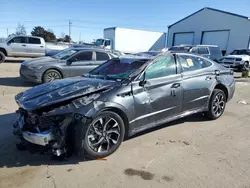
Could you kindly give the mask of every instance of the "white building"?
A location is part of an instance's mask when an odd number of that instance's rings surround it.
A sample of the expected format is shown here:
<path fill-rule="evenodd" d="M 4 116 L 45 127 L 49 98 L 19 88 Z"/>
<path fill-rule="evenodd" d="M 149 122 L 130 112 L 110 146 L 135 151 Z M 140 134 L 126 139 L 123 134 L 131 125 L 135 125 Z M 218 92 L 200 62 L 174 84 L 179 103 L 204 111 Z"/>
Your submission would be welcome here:
<path fill-rule="evenodd" d="M 193 45 L 202 44 L 207 44 L 216 45 L 220 46 L 223 52 L 229 53 L 238 48 L 250 48 L 250 18 L 243 16 L 219 10 L 206 7 L 202 9 L 169 26 L 168 27 L 168 39 L 167 46 L 170 47 L 175 45 L 184 44 L 195 44 Z"/>

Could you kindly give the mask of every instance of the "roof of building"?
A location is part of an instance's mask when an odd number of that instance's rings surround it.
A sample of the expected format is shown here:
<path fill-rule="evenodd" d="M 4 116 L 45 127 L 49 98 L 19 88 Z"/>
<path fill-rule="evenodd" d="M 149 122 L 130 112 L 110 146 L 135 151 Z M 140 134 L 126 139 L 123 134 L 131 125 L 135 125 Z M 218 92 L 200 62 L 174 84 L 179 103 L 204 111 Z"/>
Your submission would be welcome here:
<path fill-rule="evenodd" d="M 245 19 L 250 20 L 250 19 L 249 17 L 237 14 L 228 12 L 226 11 L 216 9 L 208 7 L 205 7 L 201 9 L 186 17 L 168 26 L 168 28 L 172 27 L 174 25 L 190 17 L 204 10 L 210 10 L 222 13 L 228 14 L 230 15 L 239 17 Z"/>

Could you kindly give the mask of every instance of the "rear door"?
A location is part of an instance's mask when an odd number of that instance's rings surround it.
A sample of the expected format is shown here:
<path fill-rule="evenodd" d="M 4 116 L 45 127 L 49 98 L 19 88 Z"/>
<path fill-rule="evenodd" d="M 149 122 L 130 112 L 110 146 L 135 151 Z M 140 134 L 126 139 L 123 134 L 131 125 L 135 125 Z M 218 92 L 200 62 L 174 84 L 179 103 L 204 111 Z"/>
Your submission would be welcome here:
<path fill-rule="evenodd" d="M 17 36 L 12 39 L 7 43 L 10 47 L 12 51 L 12 55 L 15 56 L 24 57 L 28 56 L 27 53 L 27 38 L 23 36 Z"/>
<path fill-rule="evenodd" d="M 70 76 L 79 76 L 89 72 L 90 71 L 96 67 L 97 67 L 94 60 L 93 53 L 92 51 L 80 51 L 80 52 L 72 56 L 68 61 L 69 61 L 73 62 L 71 64 L 67 66 L 67 71 L 69 71 Z"/>
<path fill-rule="evenodd" d="M 213 64 L 209 61 L 203 58 L 197 56 L 184 54 L 178 54 L 177 58 L 182 68 L 182 75 L 183 81 L 182 79 L 183 95 L 183 106 L 182 111 L 184 112 L 186 111 L 199 109 L 205 106 L 208 102 L 212 87 L 216 81 L 214 71 L 211 67 Z"/>
<path fill-rule="evenodd" d="M 111 59 L 111 58 L 108 53 L 102 52 L 94 52 L 95 62 L 96 65 L 98 66 L 110 59 Z"/>
<path fill-rule="evenodd" d="M 40 38 L 30 37 L 26 37 L 28 38 L 27 51 L 27 52 L 30 56 L 31 57 L 37 57 L 44 56 L 45 52 L 45 48 L 44 44 L 41 43 L 41 39 Z"/>

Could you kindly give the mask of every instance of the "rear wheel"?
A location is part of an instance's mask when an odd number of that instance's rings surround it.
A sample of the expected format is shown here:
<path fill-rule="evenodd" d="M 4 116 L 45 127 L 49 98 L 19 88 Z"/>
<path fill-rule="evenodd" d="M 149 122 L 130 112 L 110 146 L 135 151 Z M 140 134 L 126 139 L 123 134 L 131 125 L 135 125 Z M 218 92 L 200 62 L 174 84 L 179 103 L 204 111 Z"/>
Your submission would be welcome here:
<path fill-rule="evenodd" d="M 86 157 L 91 159 L 102 158 L 110 155 L 118 149 L 124 138 L 125 130 L 124 122 L 121 117 L 117 114 L 113 112 L 109 111 L 104 111 L 99 114 L 92 122 L 91 124 L 87 125 L 78 125 L 75 132 L 76 133 L 75 138 L 76 146 L 77 151 L 80 156 Z"/>
<path fill-rule="evenodd" d="M 209 103 L 209 109 L 206 113 L 206 115 L 209 119 L 214 120 L 219 118 L 224 112 L 226 104 L 226 97 L 225 93 L 221 90 L 219 89 L 215 89 L 213 92 L 212 96 Z"/>
<path fill-rule="evenodd" d="M 3 63 L 5 60 L 5 56 L 3 52 L 1 50 L 0 53 L 0 63 Z"/>
<path fill-rule="evenodd" d="M 54 69 L 49 69 L 51 70 L 48 70 L 44 73 L 42 81 L 43 81 L 43 83 L 51 82 L 55 80 L 62 79 L 62 76 L 60 72 Z"/>

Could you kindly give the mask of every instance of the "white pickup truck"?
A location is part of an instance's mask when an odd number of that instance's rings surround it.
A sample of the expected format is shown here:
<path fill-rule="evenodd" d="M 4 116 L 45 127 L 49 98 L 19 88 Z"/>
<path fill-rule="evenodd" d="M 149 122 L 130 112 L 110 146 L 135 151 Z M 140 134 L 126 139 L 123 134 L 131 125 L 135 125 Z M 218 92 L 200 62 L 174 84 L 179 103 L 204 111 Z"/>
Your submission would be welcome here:
<path fill-rule="evenodd" d="M 6 56 L 9 57 L 37 57 L 44 56 L 46 51 L 46 45 L 44 39 L 40 37 L 30 36 L 14 36 L 6 39 L 4 42 L 0 43 L 0 63 L 4 62 Z"/>

